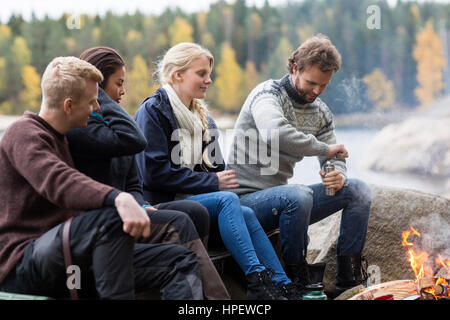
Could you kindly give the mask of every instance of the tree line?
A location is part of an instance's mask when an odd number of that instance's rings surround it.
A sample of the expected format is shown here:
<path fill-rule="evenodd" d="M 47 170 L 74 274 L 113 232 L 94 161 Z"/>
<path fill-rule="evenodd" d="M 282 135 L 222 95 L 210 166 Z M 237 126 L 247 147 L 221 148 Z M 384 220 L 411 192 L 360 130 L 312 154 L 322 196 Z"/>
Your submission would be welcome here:
<path fill-rule="evenodd" d="M 443 93 L 447 31 L 450 14 L 450 4 L 439 3 L 400 1 L 392 8 L 386 1 L 376 1 L 380 24 L 378 28 L 370 28 L 367 21 L 372 18 L 367 9 L 374 2 L 366 0 L 315 0 L 293 1 L 281 6 L 271 6 L 267 0 L 262 7 L 248 6 L 245 0 L 237 0 L 231 3 L 219 0 L 203 12 L 187 13 L 179 8 L 169 8 L 159 15 L 145 15 L 138 10 L 133 14 L 116 15 L 109 11 L 103 16 L 80 15 L 78 25 L 72 27 L 67 23 L 74 17 L 67 13 L 57 19 L 32 17 L 28 22 L 19 15 L 12 15 L 7 22 L 0 25 L 0 114 L 22 114 L 25 109 L 39 111 L 41 93 L 40 78 L 47 64 L 56 56 L 78 55 L 87 48 L 98 45 L 110 46 L 121 53 L 127 64 L 126 94 L 122 105 L 133 115 L 141 101 L 159 87 L 154 78 L 155 64 L 169 47 L 181 41 L 197 42 L 208 48 L 216 58 L 212 76 L 213 84 L 207 94 L 208 107 L 227 112 L 238 112 L 251 89 L 262 80 L 281 78 L 286 72 L 287 57 L 307 38 L 318 33 L 326 34 L 337 47 L 343 58 L 342 68 L 335 76 L 322 98 L 335 113 L 367 112 L 373 110 L 385 110 L 399 106 L 410 108 L 427 105 Z"/>

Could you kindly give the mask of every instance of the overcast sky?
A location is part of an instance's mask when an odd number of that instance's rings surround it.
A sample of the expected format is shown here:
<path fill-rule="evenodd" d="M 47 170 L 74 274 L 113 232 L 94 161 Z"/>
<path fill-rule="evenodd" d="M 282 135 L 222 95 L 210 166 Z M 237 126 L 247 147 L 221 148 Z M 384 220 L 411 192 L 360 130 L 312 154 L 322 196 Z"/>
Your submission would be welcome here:
<path fill-rule="evenodd" d="M 109 10 L 115 13 L 134 13 L 138 8 L 142 13 L 158 14 L 162 13 L 168 6 L 173 8 L 180 7 L 187 12 L 194 12 L 204 10 L 208 10 L 210 4 L 218 1 L 216 0 L 135 0 L 36 0 L 17 0 L 15 1 L 2 1 L 0 8 L 0 16 L 1 22 L 5 23 L 13 13 L 21 13 L 24 18 L 29 19 L 33 10 L 37 17 L 41 18 L 47 14 L 53 18 L 58 18 L 65 12 L 73 14 L 88 13 L 94 15 L 98 13 L 101 15 Z M 247 0 L 248 5 L 255 5 L 259 6 L 264 4 L 264 0 Z M 286 2 L 288 0 L 269 0 L 270 5 L 275 5 Z"/>
<path fill-rule="evenodd" d="M 33 10 L 38 18 L 43 18 L 46 14 L 52 18 L 58 18 L 64 13 L 76 14 L 85 13 L 94 15 L 97 14 L 103 15 L 106 11 L 110 10 L 115 13 L 134 13 L 138 8 L 142 13 L 155 14 L 160 14 L 165 8 L 170 7 L 174 8 L 180 7 L 187 12 L 194 12 L 204 10 L 208 10 L 210 4 L 218 1 L 216 0 L 119 0 L 10 0 L 1 2 L 0 9 L 0 22 L 5 23 L 13 13 L 20 13 L 25 19 L 29 19 Z M 261 6 L 264 4 L 264 0 L 247 0 L 247 5 L 251 6 L 254 5 Z M 270 5 L 276 5 L 285 3 L 289 1 L 293 2 L 302 0 L 269 0 Z M 425 1 L 440 2 L 450 2 L 450 0 L 418 0 L 421 2 Z M 391 4 L 395 4 L 397 0 L 387 0 Z M 233 0 L 228 0 L 228 2 L 233 2 Z"/>

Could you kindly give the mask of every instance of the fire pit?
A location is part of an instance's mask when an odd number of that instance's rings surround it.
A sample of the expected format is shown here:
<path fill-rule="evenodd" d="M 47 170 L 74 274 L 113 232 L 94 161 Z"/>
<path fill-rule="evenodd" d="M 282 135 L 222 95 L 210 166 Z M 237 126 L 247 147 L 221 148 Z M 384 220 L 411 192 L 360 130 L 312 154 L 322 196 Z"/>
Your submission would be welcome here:
<path fill-rule="evenodd" d="M 444 260 L 441 255 L 437 252 L 434 262 L 430 262 L 430 254 L 425 251 L 417 249 L 414 241 L 409 241 L 410 237 L 420 238 L 421 234 L 411 226 L 410 230 L 402 232 L 402 245 L 408 248 L 409 261 L 416 278 L 415 280 L 398 280 L 383 283 L 366 288 L 348 300 L 450 300 L 450 259 Z M 437 268 L 438 272 L 434 272 Z"/>

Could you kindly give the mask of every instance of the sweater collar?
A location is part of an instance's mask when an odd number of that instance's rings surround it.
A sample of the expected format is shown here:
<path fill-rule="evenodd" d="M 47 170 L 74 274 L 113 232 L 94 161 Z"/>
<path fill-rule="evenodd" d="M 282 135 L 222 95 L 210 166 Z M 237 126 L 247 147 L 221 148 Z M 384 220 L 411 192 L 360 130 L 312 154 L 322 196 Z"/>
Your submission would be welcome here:
<path fill-rule="evenodd" d="M 289 97 L 294 101 L 299 104 L 303 105 L 309 103 L 302 98 L 301 98 L 297 91 L 292 82 L 291 75 L 291 74 L 287 73 L 281 80 L 281 84 L 285 89 Z"/>
<path fill-rule="evenodd" d="M 58 139 L 63 140 L 65 136 L 66 135 L 62 134 L 56 130 L 48 123 L 41 117 L 36 113 L 29 111 L 25 111 L 24 113 L 24 117 L 31 118 L 37 121 L 42 125 L 50 132 L 54 134 Z"/>

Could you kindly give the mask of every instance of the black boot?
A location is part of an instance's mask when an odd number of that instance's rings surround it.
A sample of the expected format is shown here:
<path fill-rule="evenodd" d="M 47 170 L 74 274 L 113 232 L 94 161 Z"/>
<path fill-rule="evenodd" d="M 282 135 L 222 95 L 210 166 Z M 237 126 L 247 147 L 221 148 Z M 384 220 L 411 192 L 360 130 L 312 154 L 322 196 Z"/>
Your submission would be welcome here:
<path fill-rule="evenodd" d="M 348 256 L 337 256 L 337 275 L 336 280 L 334 297 L 336 297 L 345 291 L 356 286 L 361 285 L 366 286 L 367 282 L 367 260 L 359 254 Z"/>
<path fill-rule="evenodd" d="M 308 265 L 305 259 L 304 261 L 299 264 L 295 265 L 287 265 L 285 266 L 285 270 L 287 275 L 295 285 L 296 285 L 297 289 L 300 293 L 301 294 L 306 291 L 305 287 L 311 283 L 310 275 Z"/>
<path fill-rule="evenodd" d="M 278 285 L 278 289 L 280 290 L 281 295 L 282 295 L 288 299 L 286 300 L 302 300 L 302 292 L 301 292 L 298 290 L 296 285 L 292 282 L 288 283 L 290 284 L 284 285 Z"/>
<path fill-rule="evenodd" d="M 279 289 L 275 285 L 270 277 L 268 270 L 264 270 L 260 272 L 255 272 L 248 275 L 247 278 L 248 285 L 247 290 L 247 300 L 287 300 L 281 293 Z"/>

